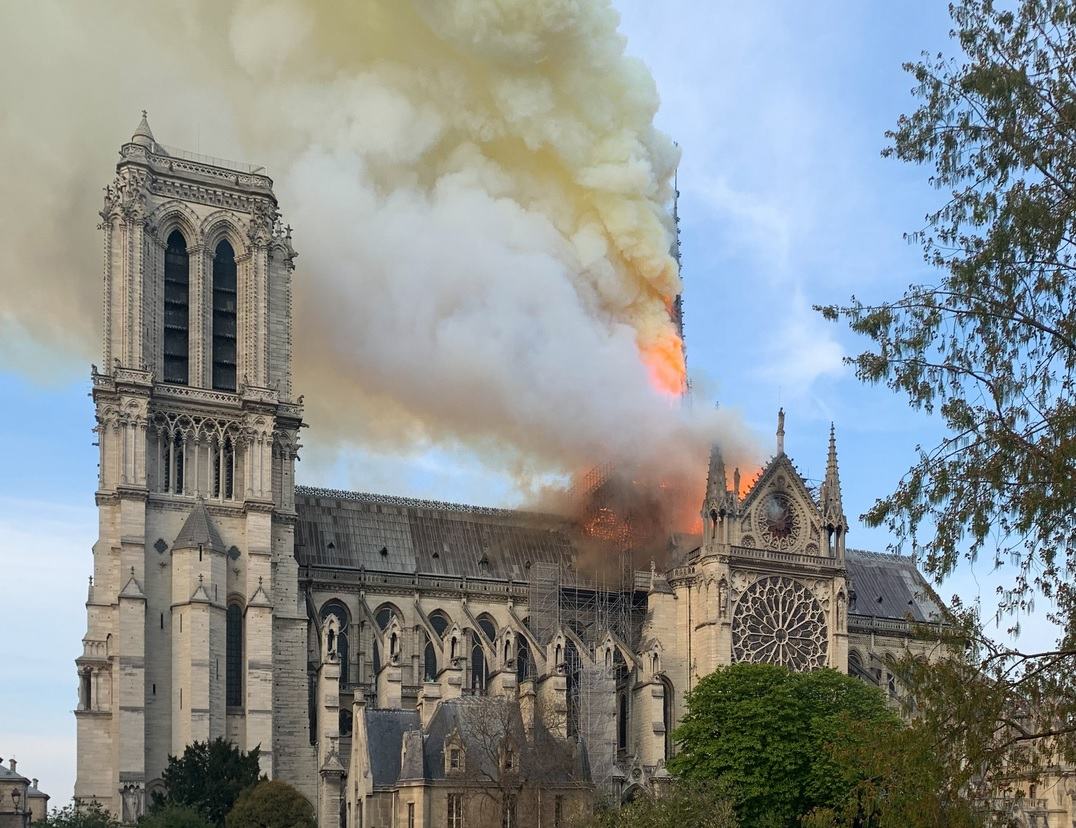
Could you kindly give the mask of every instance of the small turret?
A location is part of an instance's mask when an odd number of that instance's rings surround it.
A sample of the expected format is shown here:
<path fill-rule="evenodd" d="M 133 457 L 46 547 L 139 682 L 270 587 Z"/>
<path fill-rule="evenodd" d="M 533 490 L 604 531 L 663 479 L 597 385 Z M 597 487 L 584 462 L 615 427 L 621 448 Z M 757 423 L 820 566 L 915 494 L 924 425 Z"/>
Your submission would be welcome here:
<path fill-rule="evenodd" d="M 834 426 L 831 422 L 826 472 L 820 491 L 820 506 L 822 511 L 823 523 L 826 529 L 831 547 L 830 552 L 843 560 L 845 545 L 845 535 L 848 530 L 848 523 L 844 512 L 838 465 Z"/>
<path fill-rule="evenodd" d="M 702 513 L 704 527 L 707 541 L 722 541 L 727 540 L 719 533 L 719 527 L 723 526 L 726 516 L 734 510 L 733 494 L 728 491 L 726 481 L 726 472 L 720 448 L 715 444 L 711 447 L 706 493 Z"/>
<path fill-rule="evenodd" d="M 142 110 L 142 117 L 131 138 L 131 142 L 150 149 L 156 142 L 148 123 L 146 110 Z"/>

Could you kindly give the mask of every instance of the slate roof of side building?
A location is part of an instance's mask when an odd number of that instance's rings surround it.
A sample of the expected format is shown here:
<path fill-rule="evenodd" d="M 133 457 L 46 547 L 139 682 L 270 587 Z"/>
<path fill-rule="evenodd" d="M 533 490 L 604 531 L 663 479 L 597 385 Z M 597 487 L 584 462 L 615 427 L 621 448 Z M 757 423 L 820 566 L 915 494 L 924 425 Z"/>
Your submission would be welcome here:
<path fill-rule="evenodd" d="M 425 781 L 446 779 L 445 746 L 456 733 L 461 740 L 467 769 L 461 778 L 472 781 L 497 778 L 497 771 L 492 765 L 491 746 L 501 744 L 495 732 L 498 728 L 513 729 L 516 743 L 524 742 L 523 727 L 518 708 L 510 709 L 515 721 L 502 723 L 499 713 L 482 709 L 498 703 L 494 698 L 479 696 L 467 696 L 442 701 L 423 732 L 417 711 L 365 707 L 364 712 L 368 752 L 374 786 L 391 788 L 401 781 Z M 562 742 L 567 754 L 550 758 L 550 751 L 534 748 L 520 751 L 519 761 L 540 763 L 524 769 L 527 779 L 543 778 L 552 784 L 566 784 L 590 781 L 590 771 L 583 744 Z M 476 716 L 491 724 L 485 744 L 475 730 Z M 552 738 L 546 733 L 536 731 L 532 738 Z"/>
<path fill-rule="evenodd" d="M 577 552 L 573 539 L 574 526 L 564 518 L 553 515 L 408 498 L 296 486 L 296 555 L 301 565 L 384 572 L 526 582 L 534 563 L 557 564 L 562 571 L 574 571 Z M 846 555 L 847 572 L 855 600 L 849 609 L 853 616 L 921 622 L 937 621 L 941 615 L 940 600 L 909 557 L 848 548 Z"/>

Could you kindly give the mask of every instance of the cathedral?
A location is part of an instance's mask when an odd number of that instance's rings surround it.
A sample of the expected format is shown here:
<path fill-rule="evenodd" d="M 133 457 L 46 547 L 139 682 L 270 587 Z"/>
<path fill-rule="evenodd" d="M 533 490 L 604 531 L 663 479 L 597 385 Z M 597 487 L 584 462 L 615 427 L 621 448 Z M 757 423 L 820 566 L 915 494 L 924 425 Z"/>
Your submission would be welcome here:
<path fill-rule="evenodd" d="M 916 632 L 941 617 L 937 598 L 909 559 L 849 548 L 834 435 L 818 450 L 827 470 L 819 488 L 810 487 L 783 449 L 784 417 L 779 417 L 774 455 L 754 481 L 742 487 L 717 450 L 698 461 L 708 475 L 700 535 L 674 538 L 655 561 L 595 569 L 584 564 L 593 544 L 583 523 L 560 516 L 300 486 L 293 475 L 304 411 L 292 373 L 294 248 L 264 170 L 158 145 L 144 116 L 121 155 L 103 207 L 103 357 L 91 376 L 100 459 L 96 499 L 100 516 L 78 673 L 76 803 L 99 802 L 128 824 L 144 813 L 168 760 L 192 742 L 224 737 L 245 751 L 258 748 L 264 774 L 291 783 L 312 802 L 321 826 L 560 826 L 596 795 L 617 803 L 662 786 L 686 694 L 713 669 L 736 662 L 772 662 L 800 670 L 835 667 L 895 695 L 899 689 L 883 662 L 885 654 L 930 647 Z M 598 519 L 611 478 L 596 470 L 584 497 Z"/>

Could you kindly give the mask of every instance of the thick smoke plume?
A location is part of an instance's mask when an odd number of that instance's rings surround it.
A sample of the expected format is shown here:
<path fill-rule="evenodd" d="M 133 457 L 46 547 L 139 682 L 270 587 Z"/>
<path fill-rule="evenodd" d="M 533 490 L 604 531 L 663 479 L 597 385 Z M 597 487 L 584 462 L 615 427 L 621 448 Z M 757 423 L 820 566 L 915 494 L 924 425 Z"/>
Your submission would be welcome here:
<path fill-rule="evenodd" d="M 652 124 L 659 99 L 646 68 L 628 56 L 608 0 L 384 0 L 305 2 L 56 3 L 36 1 L 6 3 L 0 11 L 0 93 L 9 105 L 0 126 L 0 152 L 10 162 L 0 230 L 0 333 L 6 350 L 28 339 L 81 365 L 94 356 L 99 321 L 100 245 L 92 226 L 115 153 L 146 107 L 159 142 L 266 163 L 297 246 L 296 385 L 305 395 L 312 442 L 411 449 L 438 443 L 464 445 L 526 475 L 578 471 L 600 461 L 629 459 L 656 479 L 689 473 L 698 490 L 710 440 L 720 437 L 732 458 L 749 453 L 732 421 L 680 407 L 675 394 L 685 380 L 681 345 L 668 310 L 680 289 L 669 212 L 677 150 Z"/>

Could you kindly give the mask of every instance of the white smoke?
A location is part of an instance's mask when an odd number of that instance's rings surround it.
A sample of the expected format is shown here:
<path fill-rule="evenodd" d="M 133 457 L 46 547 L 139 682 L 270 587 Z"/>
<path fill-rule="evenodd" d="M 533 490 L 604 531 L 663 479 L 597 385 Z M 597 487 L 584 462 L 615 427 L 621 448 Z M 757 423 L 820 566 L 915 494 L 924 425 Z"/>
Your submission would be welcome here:
<path fill-rule="evenodd" d="M 297 248 L 296 386 L 306 397 L 312 440 L 380 447 L 459 442 L 530 472 L 574 471 L 601 460 L 629 458 L 664 470 L 705 469 L 706 445 L 720 435 L 732 455 L 748 453 L 731 419 L 693 415 L 654 387 L 654 377 L 679 379 L 679 343 L 667 309 L 679 290 L 668 211 L 677 153 L 671 141 L 652 126 L 658 98 L 646 67 L 628 57 L 608 0 L 406 0 L 153 3 L 134 7 L 119 1 L 87 3 L 15 2 L 0 8 L 0 91 L 13 105 L 0 126 L 0 153 L 18 161 L 3 205 L 0 337 L 32 336 L 83 361 L 92 356 L 99 313 L 100 245 L 92 233 L 100 188 L 110 177 L 109 158 L 147 107 L 158 141 L 267 163 Z"/>

